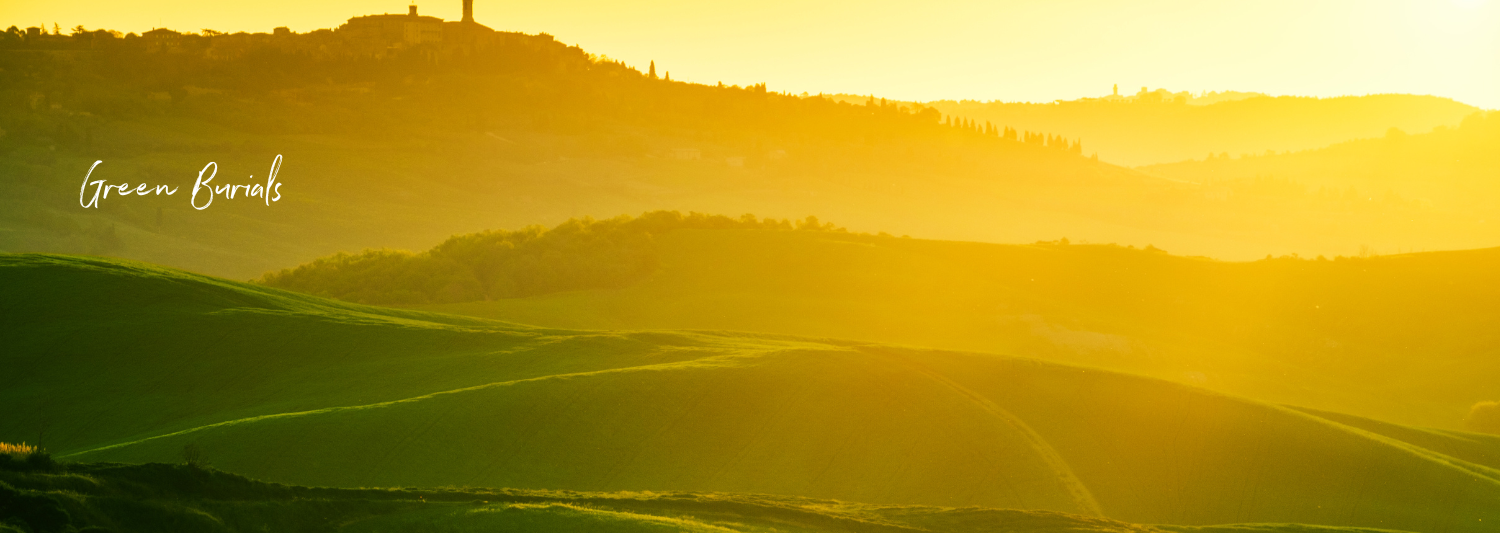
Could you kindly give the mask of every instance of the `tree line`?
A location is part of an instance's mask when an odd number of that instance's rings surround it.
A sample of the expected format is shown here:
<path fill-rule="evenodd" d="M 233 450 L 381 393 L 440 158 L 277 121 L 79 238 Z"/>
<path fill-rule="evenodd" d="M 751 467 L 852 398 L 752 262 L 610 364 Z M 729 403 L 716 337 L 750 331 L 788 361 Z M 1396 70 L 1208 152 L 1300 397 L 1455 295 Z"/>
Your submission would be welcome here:
<path fill-rule="evenodd" d="M 633 218 L 627 215 L 599 220 L 591 218 L 571 219 L 551 229 L 536 225 L 516 230 L 495 230 L 455 236 L 420 254 L 396 250 L 367 250 L 358 254 L 340 253 L 290 269 L 267 274 L 257 281 L 263 285 L 365 304 L 411 304 L 450 303 L 522 297 L 572 290 L 619 288 L 638 282 L 657 268 L 655 237 L 671 231 L 683 229 L 716 230 L 847 231 L 811 216 L 799 221 L 762 219 L 748 213 L 738 218 L 672 211 L 652 211 Z"/>
<path fill-rule="evenodd" d="M 957 140 L 1004 150 L 1034 151 L 1037 145 L 1078 153 L 1067 141 L 1026 143 L 1012 131 L 966 121 L 961 128 L 931 107 L 910 103 L 870 102 L 863 106 L 821 97 L 774 92 L 765 85 L 694 84 L 655 77 L 626 64 L 558 42 L 551 35 L 496 32 L 477 47 L 415 45 L 370 55 L 358 53 L 358 41 L 335 29 L 289 34 L 226 34 L 209 30 L 181 33 L 158 29 L 141 36 L 77 27 L 72 35 L 51 34 L 31 37 L 13 26 L 0 37 L 0 127 L 10 132 L 0 142 L 30 140 L 59 148 L 87 149 L 97 122 L 160 115 L 184 116 L 255 133 L 338 133 L 401 138 L 429 132 L 524 130 L 577 138 L 590 145 L 641 152 L 648 140 L 677 139 L 676 144 L 714 144 L 743 155 L 801 147 L 944 144 Z"/>

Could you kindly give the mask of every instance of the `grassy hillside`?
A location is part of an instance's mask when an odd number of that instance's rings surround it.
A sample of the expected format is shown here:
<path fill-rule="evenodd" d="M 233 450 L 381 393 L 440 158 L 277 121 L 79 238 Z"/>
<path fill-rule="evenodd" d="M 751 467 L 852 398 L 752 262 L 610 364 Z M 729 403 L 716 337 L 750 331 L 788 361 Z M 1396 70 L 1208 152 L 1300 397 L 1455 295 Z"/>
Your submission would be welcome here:
<path fill-rule="evenodd" d="M 9 255 L 0 260 L 0 334 L 13 342 L 0 363 L 17 370 L 0 377 L 0 399 L 15 416 L 0 419 L 0 441 L 37 440 L 67 461 L 174 461 L 190 443 L 216 466 L 263 480 L 322 486 L 476 486 L 597 491 L 689 491 L 780 494 L 891 505 L 980 506 L 1095 514 L 1136 523 L 1207 524 L 1281 522 L 1417 530 L 1486 531 L 1482 523 L 1499 523 L 1500 473 L 1494 460 L 1500 439 L 1457 433 L 1447 434 L 1287 408 L 1153 379 L 1033 359 L 763 334 L 699 332 L 587 332 L 534 328 L 453 316 L 363 307 L 128 262 L 58 256 Z"/>
<path fill-rule="evenodd" d="M 21 369 L 2 378 L 8 401 L 25 402 L 0 430 L 6 440 L 38 439 L 54 451 L 82 458 L 173 458 L 186 440 L 200 443 L 218 465 L 261 478 L 326 486 L 467 485 L 596 490 L 724 490 L 790 494 L 875 502 L 921 502 L 1080 511 L 1065 467 L 1021 425 L 1007 425 L 983 410 L 959 408 L 940 420 L 916 411 L 891 413 L 891 401 L 963 406 L 964 400 L 932 394 L 936 385 L 917 381 L 907 393 L 893 397 L 881 387 L 904 380 L 897 369 L 879 367 L 853 374 L 832 372 L 860 358 L 857 350 L 814 342 L 739 335 L 565 332 L 351 306 L 131 264 L 39 256 L 7 256 L 6 337 L 21 340 L 6 365 Z M 886 467 L 912 454 L 925 459 L 899 471 Z M 305 450 L 292 462 L 264 447 Z M 306 425 L 351 433 L 321 436 Z M 912 440 L 912 435 L 947 435 L 944 439 Z M 806 475 L 810 465 L 820 465 L 823 475 Z M 849 402 L 864 408 L 840 414 Z"/>
<path fill-rule="evenodd" d="M 1042 103 L 959 101 L 937 101 L 924 104 L 947 114 L 1008 125 L 1024 130 L 1043 131 L 1086 140 L 1090 150 L 1111 163 L 1134 166 L 1198 159 L 1207 154 L 1258 154 L 1313 149 L 1357 139 L 1382 137 L 1392 127 L 1411 132 L 1427 132 L 1436 127 L 1452 127 L 1480 109 L 1442 97 L 1394 94 L 1324 98 L 1264 96 L 1200 105 L 1151 92 L 1148 98 L 1131 97 L 1122 100 L 1088 99 Z"/>
<path fill-rule="evenodd" d="M 1213 527 L 1149 526 L 1098 518 L 1043 511 L 907 506 L 884 506 L 780 496 L 712 493 L 599 493 L 478 489 L 325 489 L 263 483 L 214 470 L 177 465 L 75 464 L 49 471 L 0 470 L 0 531 L 60 531 L 69 526 L 84 531 L 131 531 L 220 532 L 269 530 L 299 532 L 575 532 L 628 533 L 661 531 L 684 532 L 838 532 L 911 533 L 937 531 L 956 533 L 1003 531 L 1031 533 L 1162 533 L 1166 531 L 1258 531 L 1268 533 L 1352 533 L 1375 530 L 1275 524 L 1253 524 Z"/>
<path fill-rule="evenodd" d="M 654 273 L 632 286 L 429 306 L 424 309 L 558 327 L 613 329 L 670 328 L 733 330 L 860 339 L 865 341 L 1016 354 L 1140 373 L 1246 396 L 1434 427 L 1459 428 L 1471 405 L 1500 396 L 1493 383 L 1500 370 L 1493 356 L 1500 340 L 1490 325 L 1500 318 L 1488 303 L 1499 297 L 1489 274 L 1500 265 L 1500 249 L 1357 258 L 1314 259 L 1289 257 L 1236 264 L 1115 246 L 1046 243 L 1023 246 L 920 240 L 826 232 L 727 229 L 670 231 L 652 240 Z"/>

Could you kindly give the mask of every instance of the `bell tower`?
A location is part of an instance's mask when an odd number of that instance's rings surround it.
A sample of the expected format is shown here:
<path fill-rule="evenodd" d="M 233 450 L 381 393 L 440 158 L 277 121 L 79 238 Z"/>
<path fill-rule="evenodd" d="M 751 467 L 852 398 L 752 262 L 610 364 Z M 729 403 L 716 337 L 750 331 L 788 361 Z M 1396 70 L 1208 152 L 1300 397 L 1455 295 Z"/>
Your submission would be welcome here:
<path fill-rule="evenodd" d="M 462 22 L 469 23 L 473 23 L 474 21 L 472 10 L 473 0 L 463 0 L 463 13 Z"/>

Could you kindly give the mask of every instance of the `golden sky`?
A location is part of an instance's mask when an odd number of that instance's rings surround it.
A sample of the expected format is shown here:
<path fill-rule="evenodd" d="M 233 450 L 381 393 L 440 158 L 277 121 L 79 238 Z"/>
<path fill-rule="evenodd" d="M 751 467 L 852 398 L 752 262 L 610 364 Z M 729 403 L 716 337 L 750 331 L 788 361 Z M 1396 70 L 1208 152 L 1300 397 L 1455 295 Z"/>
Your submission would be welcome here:
<path fill-rule="evenodd" d="M 644 0 L 635 2 L 590 0 L 506 1 L 476 0 L 476 19 L 498 30 L 554 34 L 561 40 L 642 68 L 652 59 L 675 79 L 736 84 L 767 82 L 773 91 L 869 93 L 906 100 L 958 99 L 1048 101 L 1106 94 L 1113 83 L 1132 93 L 1144 86 L 1175 90 L 1237 90 L 1321 96 L 1399 92 L 1445 96 L 1490 109 L 1500 108 L 1500 0 L 1066 0 L 865 2 Z M 406 11 L 406 2 L 385 0 L 266 0 L 234 3 L 179 0 L 5 0 L 0 3 L 0 23 L 25 27 L 39 24 L 141 31 L 163 26 L 179 30 L 264 31 L 283 24 L 299 31 L 336 26 L 352 15 Z M 420 13 L 457 20 L 461 0 L 419 3 Z"/>

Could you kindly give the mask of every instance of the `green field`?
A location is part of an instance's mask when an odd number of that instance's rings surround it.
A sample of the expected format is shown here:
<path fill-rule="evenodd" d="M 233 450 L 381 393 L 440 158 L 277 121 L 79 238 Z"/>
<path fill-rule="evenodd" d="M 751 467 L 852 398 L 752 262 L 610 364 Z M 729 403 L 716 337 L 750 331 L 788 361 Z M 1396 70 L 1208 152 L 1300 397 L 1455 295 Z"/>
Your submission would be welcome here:
<path fill-rule="evenodd" d="M 1490 277 L 1500 265 L 1500 249 L 1330 260 L 1284 258 L 1252 262 L 1222 262 L 1117 246 L 1042 244 L 1019 246 L 862 236 L 829 232 L 742 230 L 675 230 L 656 237 L 657 271 L 642 282 L 620 289 L 575 291 L 533 297 L 423 306 L 429 310 L 565 328 L 730 330 L 866 340 L 872 342 L 1011 354 L 1138 373 L 1268 401 L 1295 404 L 1416 425 L 1458 429 L 1472 404 L 1500 396 L 1493 377 L 1500 374 L 1500 358 L 1495 358 L 1497 309 L 1488 303 L 1500 297 Z"/>
<path fill-rule="evenodd" d="M 218 468 L 269 481 L 329 487 L 456 486 L 589 491 L 677 491 L 774 494 L 875 504 L 1051 510 L 1142 523 L 1197 525 L 1233 523 L 1302 523 L 1427 531 L 1484 531 L 1500 518 L 1500 438 L 1387 424 L 1361 418 L 1265 403 L 1162 380 L 1028 358 L 781 335 L 731 332 L 587 331 L 539 328 L 458 316 L 364 307 L 119 260 L 9 254 L 0 259 L 3 336 L 12 348 L 3 352 L 0 397 L 12 415 L 0 419 L 0 441 L 37 440 L 65 461 L 175 462 L 186 445 L 195 445 Z"/>

